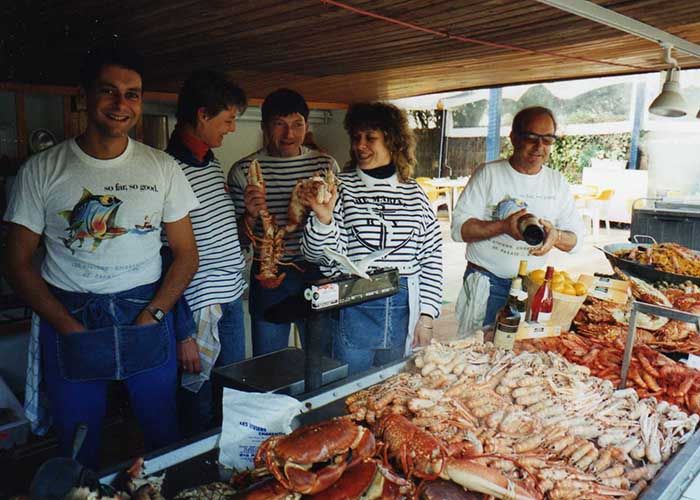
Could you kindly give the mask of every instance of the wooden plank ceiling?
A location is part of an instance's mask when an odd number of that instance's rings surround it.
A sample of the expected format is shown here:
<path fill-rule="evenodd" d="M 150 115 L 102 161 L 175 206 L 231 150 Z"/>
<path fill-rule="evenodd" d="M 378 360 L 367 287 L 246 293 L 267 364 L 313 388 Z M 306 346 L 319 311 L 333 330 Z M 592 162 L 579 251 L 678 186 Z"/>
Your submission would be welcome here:
<path fill-rule="evenodd" d="M 657 45 L 574 16 L 531 0 L 446 1 L 442 0 L 343 0 L 346 5 L 433 31 L 538 51 L 534 53 L 456 40 L 365 16 L 319 0 L 163 0 L 106 2 L 94 0 L 50 1 L 27 0 L 11 2 L 0 28 L 5 34 L 0 45 L 0 80 L 61 85 L 74 85 L 81 55 L 87 47 L 118 40 L 139 49 L 147 59 L 145 88 L 154 91 L 176 91 L 189 71 L 196 68 L 215 68 L 225 71 L 245 88 L 251 97 L 262 97 L 281 85 L 297 89 L 309 100 L 344 103 L 360 100 L 397 98 L 436 92 L 509 84 L 652 71 L 663 68 L 662 52 Z M 597 0 L 600 5 L 696 43 L 700 43 L 700 0 Z M 700 67 L 700 60 L 675 53 L 683 67 Z"/>

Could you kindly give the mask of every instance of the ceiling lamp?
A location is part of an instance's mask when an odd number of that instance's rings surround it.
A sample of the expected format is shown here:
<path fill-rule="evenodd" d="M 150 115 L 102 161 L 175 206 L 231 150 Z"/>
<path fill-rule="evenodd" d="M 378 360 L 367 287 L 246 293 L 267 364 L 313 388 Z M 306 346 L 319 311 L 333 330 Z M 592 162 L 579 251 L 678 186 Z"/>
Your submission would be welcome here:
<path fill-rule="evenodd" d="M 664 50 L 664 62 L 669 65 L 661 92 L 651 104 L 649 108 L 649 112 L 656 115 L 668 117 L 681 117 L 686 115 L 687 106 L 685 100 L 680 92 L 679 75 L 680 77 L 680 68 L 676 60 L 670 56 L 673 45 L 662 43 Z"/>

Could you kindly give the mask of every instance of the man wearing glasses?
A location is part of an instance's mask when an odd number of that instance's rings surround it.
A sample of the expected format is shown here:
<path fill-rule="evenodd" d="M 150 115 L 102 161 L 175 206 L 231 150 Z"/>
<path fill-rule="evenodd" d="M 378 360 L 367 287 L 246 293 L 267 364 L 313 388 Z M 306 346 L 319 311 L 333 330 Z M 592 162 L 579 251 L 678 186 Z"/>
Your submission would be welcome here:
<path fill-rule="evenodd" d="M 467 267 L 464 277 L 463 293 L 458 302 L 458 310 L 463 307 L 476 312 L 470 325 L 460 327 L 477 326 L 483 313 L 483 325 L 492 324 L 497 312 L 506 302 L 511 281 L 517 274 L 520 260 L 528 260 L 528 269 L 539 269 L 545 265 L 547 253 L 554 247 L 566 252 L 573 250 L 582 239 L 583 224 L 565 179 L 559 172 L 544 166 L 556 137 L 556 121 L 551 110 L 543 107 L 532 107 L 521 110 L 514 118 L 510 138 L 514 151 L 509 159 L 489 162 L 477 168 L 459 199 L 454 211 L 451 229 L 453 240 L 468 243 L 466 251 Z M 545 237 L 542 244 L 534 247 L 525 242 L 518 226 L 518 220 L 527 213 L 535 215 L 544 229 Z M 495 215 L 497 205 L 510 197 L 525 207 L 502 219 Z"/>

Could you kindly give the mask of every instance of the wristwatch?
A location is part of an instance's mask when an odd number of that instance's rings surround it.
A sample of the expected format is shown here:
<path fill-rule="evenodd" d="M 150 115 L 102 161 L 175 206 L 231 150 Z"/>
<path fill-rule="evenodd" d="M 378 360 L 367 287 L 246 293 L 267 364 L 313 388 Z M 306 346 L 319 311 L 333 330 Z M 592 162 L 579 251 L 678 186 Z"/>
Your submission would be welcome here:
<path fill-rule="evenodd" d="M 162 310 L 149 305 L 145 307 L 145 310 L 150 313 L 157 322 L 161 322 L 165 316 L 165 312 Z"/>

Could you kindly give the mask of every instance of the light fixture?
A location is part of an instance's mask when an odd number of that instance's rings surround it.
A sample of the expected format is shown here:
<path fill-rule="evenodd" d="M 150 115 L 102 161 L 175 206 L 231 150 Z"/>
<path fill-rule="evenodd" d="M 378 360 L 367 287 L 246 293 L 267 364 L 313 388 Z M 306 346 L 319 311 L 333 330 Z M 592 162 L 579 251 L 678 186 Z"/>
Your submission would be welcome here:
<path fill-rule="evenodd" d="M 664 50 L 664 62 L 669 65 L 661 92 L 651 104 L 649 108 L 649 112 L 656 115 L 668 117 L 681 117 L 687 114 L 687 106 L 685 100 L 680 92 L 679 75 L 680 77 L 680 68 L 677 62 L 671 55 L 672 45 L 665 43 L 661 43 Z"/>

